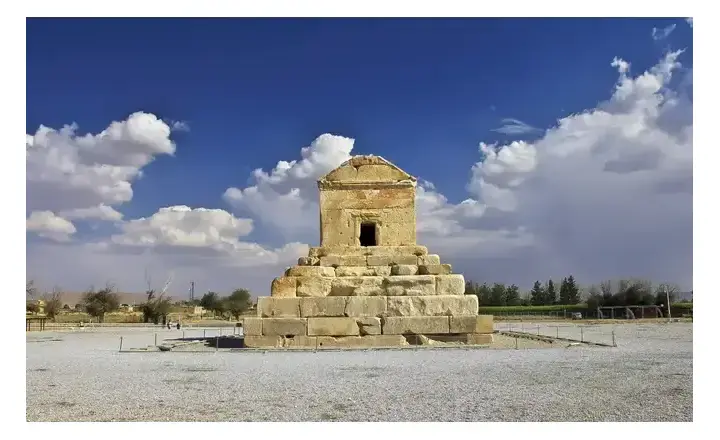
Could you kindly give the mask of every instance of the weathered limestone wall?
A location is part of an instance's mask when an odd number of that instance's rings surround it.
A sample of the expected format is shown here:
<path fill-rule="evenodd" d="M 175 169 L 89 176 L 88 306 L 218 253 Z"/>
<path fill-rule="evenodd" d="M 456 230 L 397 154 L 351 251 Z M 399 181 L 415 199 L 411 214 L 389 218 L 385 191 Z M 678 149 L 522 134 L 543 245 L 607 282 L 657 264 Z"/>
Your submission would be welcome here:
<path fill-rule="evenodd" d="M 360 225 L 364 222 L 371 222 L 377 225 L 377 246 L 395 246 L 414 245 L 416 240 L 415 191 L 415 178 L 381 158 L 376 156 L 362 156 L 353 158 L 330 173 L 318 182 L 320 193 L 320 229 L 322 246 L 359 246 Z"/>
<path fill-rule="evenodd" d="M 377 225 L 377 241 L 380 246 L 404 246 L 416 244 L 415 187 L 400 187 L 398 188 L 366 189 L 359 190 L 331 189 L 321 191 L 320 196 L 321 246 L 359 246 L 360 223 L 371 221 Z"/>
<path fill-rule="evenodd" d="M 493 326 L 492 316 L 483 315 L 465 316 L 417 316 L 355 317 L 342 316 L 326 317 L 272 317 L 244 318 L 244 331 L 246 347 L 298 347 L 327 346 L 362 346 L 364 341 L 366 346 L 397 346 L 408 345 L 408 341 L 412 336 L 423 335 L 449 339 L 461 337 L 465 339 L 464 343 L 475 344 L 487 344 L 492 342 Z"/>

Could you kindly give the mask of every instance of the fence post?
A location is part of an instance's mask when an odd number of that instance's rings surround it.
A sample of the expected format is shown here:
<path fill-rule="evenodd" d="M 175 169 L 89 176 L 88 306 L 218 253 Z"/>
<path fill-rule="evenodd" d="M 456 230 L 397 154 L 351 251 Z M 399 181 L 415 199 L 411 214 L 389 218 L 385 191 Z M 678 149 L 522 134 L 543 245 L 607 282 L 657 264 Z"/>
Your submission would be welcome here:
<path fill-rule="evenodd" d="M 206 338 L 206 329 L 203 329 L 203 338 Z"/>
<path fill-rule="evenodd" d="M 584 342 L 583 329 L 582 325 L 580 328 L 581 338 L 581 342 Z"/>
<path fill-rule="evenodd" d="M 122 350 L 123 341 L 123 337 L 121 335 L 120 339 L 120 343 L 119 352 L 123 351 Z"/>
<path fill-rule="evenodd" d="M 155 333 L 154 336 L 155 342 L 155 346 L 157 346 L 157 333 Z"/>
<path fill-rule="evenodd" d="M 182 338 L 185 339 L 185 330 L 183 330 L 182 333 Z"/>
<path fill-rule="evenodd" d="M 617 347 L 615 337 L 614 328 L 612 331 L 612 341 L 613 347 Z"/>
<path fill-rule="evenodd" d="M 216 352 L 219 348 L 219 341 L 220 337 L 218 336 L 216 336 Z"/>
<path fill-rule="evenodd" d="M 539 337 L 540 333 L 540 327 L 541 326 L 537 325 L 537 334 Z"/>
<path fill-rule="evenodd" d="M 518 349 L 518 338 L 516 335 L 515 340 L 515 349 Z"/>
<path fill-rule="evenodd" d="M 559 339 L 559 326 L 556 326 L 556 339 Z"/>

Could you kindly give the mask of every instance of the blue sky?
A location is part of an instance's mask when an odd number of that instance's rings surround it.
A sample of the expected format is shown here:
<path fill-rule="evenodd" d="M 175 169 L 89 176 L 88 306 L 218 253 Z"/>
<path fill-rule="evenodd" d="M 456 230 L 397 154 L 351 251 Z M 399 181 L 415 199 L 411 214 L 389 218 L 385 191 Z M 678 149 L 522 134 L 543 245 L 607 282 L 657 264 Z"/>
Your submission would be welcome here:
<path fill-rule="evenodd" d="M 379 154 L 434 185 L 452 207 L 469 197 L 482 202 L 482 195 L 467 192 L 473 165 L 482 159 L 479 142 L 508 146 L 514 139 L 538 143 L 560 119 L 592 109 L 612 96 L 619 70 L 609 65 L 615 57 L 631 62 L 630 75 L 639 75 L 656 64 L 670 51 L 685 49 L 678 59 L 682 65 L 667 86 L 677 87 L 692 71 L 692 27 L 683 19 L 457 19 L 453 20 L 269 19 L 83 19 L 36 19 L 27 21 L 27 133 L 31 135 L 42 125 L 56 129 L 74 122 L 79 126 L 77 134 L 96 133 L 140 110 L 169 123 L 182 120 L 190 129 L 172 132 L 176 154 L 157 157 L 142 168 L 142 178 L 132 180 L 132 199 L 112 206 L 127 220 L 151 216 L 162 207 L 182 205 L 226 210 L 239 218 L 253 218 L 255 225 L 247 240 L 277 249 L 289 241 L 317 245 L 312 235 L 280 234 L 245 206 L 230 207 L 222 194 L 230 187 L 244 188 L 255 184 L 251 172 L 258 167 L 268 172 L 280 161 L 300 160 L 300 150 L 325 132 L 355 139 L 352 154 Z M 73 243 L 101 240 L 122 225 L 94 224 L 93 228 L 77 220 Z M 511 135 L 495 131 L 509 117 L 539 129 Z M 58 246 L 67 251 L 69 243 L 54 244 L 29 234 L 29 245 Z M 458 253 L 456 266 L 475 267 Z M 676 281 L 688 286 L 692 271 Z M 613 270 L 602 270 L 596 277 L 613 276 Z M 660 31 L 674 25 L 665 39 Z M 83 284 L 74 278 L 63 284 Z M 561 269 L 549 276 L 565 276 Z M 506 224 L 515 224 L 520 217 L 516 216 Z M 501 275 L 508 283 L 513 274 Z M 29 255 L 28 271 L 34 267 Z"/>

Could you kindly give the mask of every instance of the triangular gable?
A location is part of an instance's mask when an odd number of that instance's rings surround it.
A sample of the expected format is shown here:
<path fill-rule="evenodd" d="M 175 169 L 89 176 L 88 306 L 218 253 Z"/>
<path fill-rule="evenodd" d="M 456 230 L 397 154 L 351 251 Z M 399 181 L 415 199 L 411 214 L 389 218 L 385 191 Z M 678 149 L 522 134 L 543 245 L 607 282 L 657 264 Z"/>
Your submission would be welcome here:
<path fill-rule="evenodd" d="M 343 182 L 347 183 L 354 182 L 397 182 L 410 181 L 415 182 L 417 179 L 382 157 L 373 155 L 366 155 L 362 156 L 355 156 L 345 162 L 319 179 L 320 182 Z"/>

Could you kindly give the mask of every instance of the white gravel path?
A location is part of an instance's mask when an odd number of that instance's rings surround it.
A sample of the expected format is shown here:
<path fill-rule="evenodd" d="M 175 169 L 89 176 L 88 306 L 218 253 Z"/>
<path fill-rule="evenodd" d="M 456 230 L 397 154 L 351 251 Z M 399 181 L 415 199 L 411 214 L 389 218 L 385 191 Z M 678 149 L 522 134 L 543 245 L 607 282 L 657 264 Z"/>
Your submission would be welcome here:
<path fill-rule="evenodd" d="M 618 344 L 618 348 L 584 347 L 515 350 L 511 349 L 477 349 L 317 352 L 118 353 L 120 335 L 126 348 L 153 345 L 155 331 L 146 329 L 99 329 L 81 332 L 37 332 L 27 334 L 27 420 L 32 421 L 621 421 L 692 421 L 692 323 L 595 326 L 595 336 L 607 336 L 614 328 Z M 181 336 L 176 330 L 163 330 L 158 338 Z"/>

